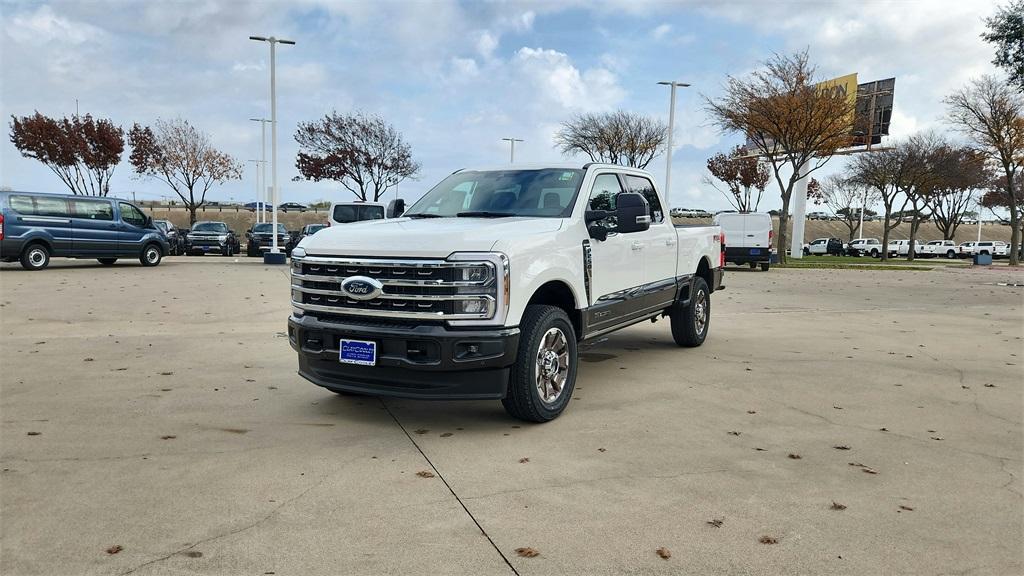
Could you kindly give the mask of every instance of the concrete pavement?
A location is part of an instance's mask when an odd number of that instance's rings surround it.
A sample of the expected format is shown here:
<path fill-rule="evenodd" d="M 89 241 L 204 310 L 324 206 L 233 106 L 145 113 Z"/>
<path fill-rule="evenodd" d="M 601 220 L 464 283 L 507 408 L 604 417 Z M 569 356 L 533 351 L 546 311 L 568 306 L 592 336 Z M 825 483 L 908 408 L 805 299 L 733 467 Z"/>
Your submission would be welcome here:
<path fill-rule="evenodd" d="M 105 269 L 87 262 L 54 261 L 52 269 L 30 274 L 8 264 L 0 267 L 0 572 L 7 574 L 895 574 L 1018 574 L 1024 571 L 1021 486 L 1024 289 L 998 283 L 1024 283 L 1024 273 L 1006 269 L 913 271 L 729 269 L 726 291 L 715 294 L 711 334 L 703 348 L 684 350 L 672 345 L 667 322 L 638 325 L 585 348 L 573 403 L 562 417 L 543 426 L 510 421 L 497 402 L 421 402 L 336 396 L 296 377 L 294 356 L 283 335 L 289 300 L 286 270 L 243 258 L 181 258 L 147 270 L 132 262 Z M 541 555 L 522 559 L 514 550 L 532 546 Z M 654 553 L 660 546 L 672 551 L 668 561 Z"/>

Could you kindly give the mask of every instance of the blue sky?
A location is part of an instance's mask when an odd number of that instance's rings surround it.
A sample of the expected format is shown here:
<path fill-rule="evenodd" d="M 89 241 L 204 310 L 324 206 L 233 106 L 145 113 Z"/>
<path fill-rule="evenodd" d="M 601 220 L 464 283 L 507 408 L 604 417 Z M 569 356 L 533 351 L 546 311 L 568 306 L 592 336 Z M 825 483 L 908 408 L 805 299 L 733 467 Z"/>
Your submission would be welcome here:
<path fill-rule="evenodd" d="M 679 92 L 671 198 L 673 206 L 720 209 L 728 206 L 718 191 L 703 183 L 705 159 L 738 143 L 739 135 L 721 134 L 710 125 L 699 96 L 715 96 L 728 75 L 744 75 L 773 53 L 808 49 L 822 79 L 858 71 L 860 82 L 897 76 L 893 137 L 944 127 L 942 97 L 972 77 L 993 72 L 991 48 L 978 37 L 995 3 L 950 1 L 778 2 L 649 1 L 479 2 L 327 2 L 319 1 L 14 2 L 0 1 L 0 111 L 7 122 L 12 114 L 74 114 L 76 97 L 82 110 L 126 126 L 180 115 L 212 135 L 213 143 L 242 161 L 259 157 L 259 125 L 246 119 L 269 114 L 268 47 L 246 39 L 250 35 L 275 35 L 298 41 L 278 52 L 279 176 L 283 200 L 350 199 L 350 193 L 334 183 L 294 182 L 295 125 L 330 112 L 357 109 L 382 115 L 404 133 L 423 169 L 418 180 L 401 184 L 401 195 L 412 200 L 456 168 L 507 163 L 507 135 L 526 140 L 517 146 L 517 162 L 564 161 L 550 140 L 559 123 L 576 113 L 625 109 L 668 119 L 668 90 L 655 82 L 674 79 L 695 85 Z M 0 144 L 0 185 L 18 189 L 61 192 L 60 182 L 40 163 L 21 157 L 6 137 Z M 174 194 L 158 181 L 136 179 L 126 161 L 116 171 L 111 194 L 157 200 Z M 244 178 L 213 190 L 211 198 L 249 201 L 255 198 L 251 167 L 247 164 Z M 762 210 L 779 206 L 778 192 L 769 187 Z M 663 156 L 648 166 L 660 179 L 664 173 Z M 842 168 L 843 159 L 834 159 L 823 174 Z"/>

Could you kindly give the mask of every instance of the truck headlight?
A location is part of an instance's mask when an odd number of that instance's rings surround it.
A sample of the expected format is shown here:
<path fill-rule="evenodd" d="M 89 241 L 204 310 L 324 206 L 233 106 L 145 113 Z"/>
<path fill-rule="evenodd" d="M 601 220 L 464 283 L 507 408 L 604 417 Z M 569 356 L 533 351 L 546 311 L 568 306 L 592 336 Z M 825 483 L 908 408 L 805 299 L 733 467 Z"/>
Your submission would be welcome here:
<path fill-rule="evenodd" d="M 484 282 L 489 280 L 491 267 L 489 266 L 480 265 L 476 266 L 471 266 L 461 267 L 456 269 L 455 280 L 462 282 Z"/>

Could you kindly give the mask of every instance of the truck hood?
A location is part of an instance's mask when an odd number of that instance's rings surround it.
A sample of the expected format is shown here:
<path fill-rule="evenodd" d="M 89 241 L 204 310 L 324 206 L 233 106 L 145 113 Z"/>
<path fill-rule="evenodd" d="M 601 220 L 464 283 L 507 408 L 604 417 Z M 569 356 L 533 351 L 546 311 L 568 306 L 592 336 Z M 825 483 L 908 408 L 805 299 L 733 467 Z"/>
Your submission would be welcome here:
<path fill-rule="evenodd" d="M 510 218 L 404 218 L 333 225 L 303 239 L 299 245 L 310 255 L 433 258 L 444 258 L 455 252 L 489 252 L 498 240 L 557 231 L 562 226 L 562 218 Z"/>

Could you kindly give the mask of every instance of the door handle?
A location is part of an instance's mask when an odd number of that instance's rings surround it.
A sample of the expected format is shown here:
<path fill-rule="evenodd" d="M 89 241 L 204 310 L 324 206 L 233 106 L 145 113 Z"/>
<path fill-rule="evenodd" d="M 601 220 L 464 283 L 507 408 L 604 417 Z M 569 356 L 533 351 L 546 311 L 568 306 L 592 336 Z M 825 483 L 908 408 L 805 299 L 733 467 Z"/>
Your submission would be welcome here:
<path fill-rule="evenodd" d="M 671 247 L 675 245 L 675 241 L 672 239 L 666 239 L 665 241 L 665 245 L 669 247 Z"/>
<path fill-rule="evenodd" d="M 631 246 L 632 250 L 634 251 L 638 251 L 643 249 L 643 243 L 642 243 L 638 241 L 634 241 Z"/>

